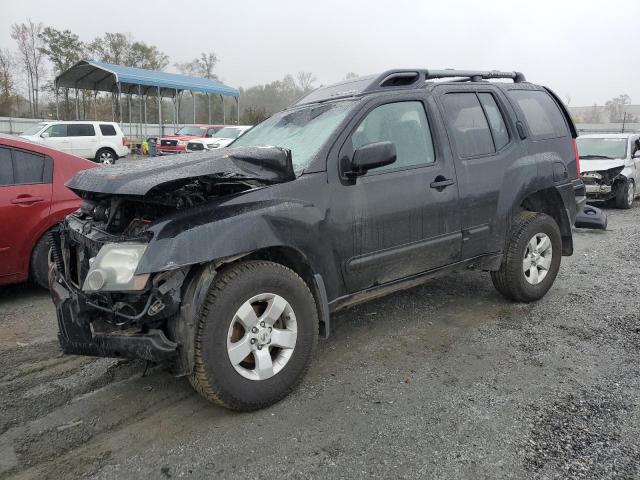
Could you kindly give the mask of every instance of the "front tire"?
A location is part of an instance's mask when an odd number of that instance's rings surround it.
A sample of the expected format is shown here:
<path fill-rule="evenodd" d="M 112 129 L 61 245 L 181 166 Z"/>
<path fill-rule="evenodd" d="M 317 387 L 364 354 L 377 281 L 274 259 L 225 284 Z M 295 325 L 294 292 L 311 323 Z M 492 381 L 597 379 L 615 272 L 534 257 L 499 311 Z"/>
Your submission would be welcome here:
<path fill-rule="evenodd" d="M 545 214 L 526 211 L 516 215 L 511 228 L 503 261 L 499 270 L 491 273 L 492 282 L 497 290 L 503 295 L 509 299 L 520 302 L 530 302 L 535 301 L 543 297 L 551 287 L 558 273 L 561 260 L 562 248 L 562 241 L 558 225 L 553 218 Z"/>
<path fill-rule="evenodd" d="M 620 186 L 617 191 L 615 199 L 615 204 L 617 208 L 622 209 L 628 209 L 632 207 L 633 201 L 635 197 L 635 183 L 631 180 L 625 180 Z"/>
<path fill-rule="evenodd" d="M 32 252 L 30 263 L 30 277 L 32 281 L 43 288 L 48 289 L 49 252 L 51 247 L 49 239 L 49 231 L 46 231 L 41 237 L 36 244 Z"/>
<path fill-rule="evenodd" d="M 108 148 L 102 148 L 97 151 L 95 158 L 95 163 L 101 163 L 107 165 L 111 165 L 115 164 L 118 157 L 116 153 L 112 150 Z"/>
<path fill-rule="evenodd" d="M 195 339 L 194 370 L 189 379 L 194 388 L 208 400 L 233 410 L 248 411 L 263 408 L 279 401 L 294 389 L 308 370 L 317 342 L 319 326 L 315 301 L 306 283 L 292 270 L 279 264 L 266 261 L 249 261 L 232 265 L 220 271 L 203 304 L 197 321 Z"/>

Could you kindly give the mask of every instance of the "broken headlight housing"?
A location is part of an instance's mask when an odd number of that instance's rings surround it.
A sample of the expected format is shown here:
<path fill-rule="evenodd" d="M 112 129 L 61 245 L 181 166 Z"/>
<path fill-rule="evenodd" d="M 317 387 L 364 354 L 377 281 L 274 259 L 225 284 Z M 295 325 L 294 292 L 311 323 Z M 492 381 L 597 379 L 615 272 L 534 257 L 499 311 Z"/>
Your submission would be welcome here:
<path fill-rule="evenodd" d="M 147 246 L 146 244 L 127 242 L 105 244 L 94 258 L 90 259 L 90 267 L 81 290 L 88 292 L 109 291 L 137 291 L 145 289 L 150 274 L 134 275 Z"/>

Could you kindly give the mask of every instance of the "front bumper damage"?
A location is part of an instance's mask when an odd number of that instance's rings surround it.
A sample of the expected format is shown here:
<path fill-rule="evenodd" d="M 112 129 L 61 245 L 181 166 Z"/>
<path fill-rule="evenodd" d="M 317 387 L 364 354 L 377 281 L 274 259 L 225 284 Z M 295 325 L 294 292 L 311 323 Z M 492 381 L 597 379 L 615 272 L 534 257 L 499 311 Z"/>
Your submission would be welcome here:
<path fill-rule="evenodd" d="M 627 180 L 626 176 L 621 173 L 622 167 L 599 171 L 589 171 L 581 173 L 581 178 L 585 185 L 587 199 L 593 201 L 606 201 L 615 198 L 618 192 L 618 189 L 622 187 Z"/>
<path fill-rule="evenodd" d="M 80 287 L 86 274 L 90 257 L 94 257 L 103 244 L 100 238 L 82 236 L 76 229 L 82 229 L 82 224 L 69 217 L 57 232 L 51 237 L 53 262 L 50 266 L 49 277 L 50 293 L 55 306 L 59 329 L 58 340 L 64 353 L 90 356 L 141 359 L 161 364 L 173 364 L 178 354 L 178 343 L 170 338 L 167 329 L 167 322 L 179 312 L 181 300 L 181 287 L 187 272 L 183 269 L 159 273 L 152 277 L 143 291 L 122 293 L 86 293 Z"/>

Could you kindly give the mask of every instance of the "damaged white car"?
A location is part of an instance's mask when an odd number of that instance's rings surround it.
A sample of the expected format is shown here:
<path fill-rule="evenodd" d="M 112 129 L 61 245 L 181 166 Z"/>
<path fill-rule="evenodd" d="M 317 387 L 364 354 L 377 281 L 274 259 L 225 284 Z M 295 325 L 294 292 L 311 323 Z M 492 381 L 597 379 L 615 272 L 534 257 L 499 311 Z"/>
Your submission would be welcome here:
<path fill-rule="evenodd" d="M 595 134 L 581 135 L 577 140 L 577 144 L 580 160 L 581 177 L 586 187 L 587 199 L 591 201 L 604 201 L 619 208 L 626 209 L 630 208 L 639 192 L 638 187 L 640 180 L 640 135 L 636 134 L 620 133 L 622 134 Z"/>

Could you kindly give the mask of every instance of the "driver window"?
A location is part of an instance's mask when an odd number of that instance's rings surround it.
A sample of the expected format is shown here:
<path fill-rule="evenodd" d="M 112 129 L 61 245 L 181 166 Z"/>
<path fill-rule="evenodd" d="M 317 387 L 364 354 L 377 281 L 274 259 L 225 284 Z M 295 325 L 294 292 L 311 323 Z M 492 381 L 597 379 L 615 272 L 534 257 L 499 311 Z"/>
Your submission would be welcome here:
<path fill-rule="evenodd" d="M 51 126 L 50 127 L 42 133 L 48 133 L 50 138 L 57 137 L 66 137 L 67 135 L 67 125 L 65 124 L 55 124 Z"/>
<path fill-rule="evenodd" d="M 430 164 L 435 163 L 435 154 L 430 129 L 423 104 L 418 101 L 408 101 L 387 104 L 377 107 L 368 114 L 353 133 L 351 141 L 354 150 L 365 145 L 378 142 L 389 141 L 395 144 L 397 155 L 396 163 L 375 170 L 376 172 Z"/>

